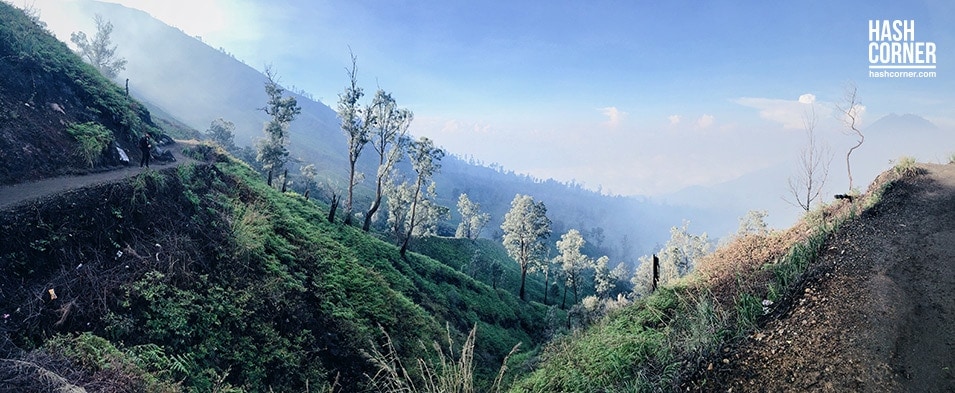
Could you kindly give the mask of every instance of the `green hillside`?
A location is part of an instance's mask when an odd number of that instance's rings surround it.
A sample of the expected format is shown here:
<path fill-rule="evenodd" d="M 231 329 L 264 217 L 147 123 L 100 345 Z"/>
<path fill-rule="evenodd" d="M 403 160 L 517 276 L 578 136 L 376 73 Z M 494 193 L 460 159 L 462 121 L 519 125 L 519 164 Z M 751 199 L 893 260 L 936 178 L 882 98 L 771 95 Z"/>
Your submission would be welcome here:
<path fill-rule="evenodd" d="M 510 388 L 510 392 L 595 392 L 723 391 L 727 388 L 707 378 L 718 373 L 713 369 L 728 362 L 726 356 L 734 344 L 747 339 L 754 330 L 769 319 L 783 315 L 802 294 L 807 268 L 826 250 L 836 250 L 838 246 L 827 243 L 844 224 L 870 212 L 895 181 L 916 175 L 912 164 L 901 163 L 875 180 L 865 194 L 855 196 L 851 202 L 845 200 L 819 205 L 788 230 L 739 235 L 699 261 L 690 274 L 660 287 L 657 291 L 626 306 L 608 313 L 590 326 L 554 340 L 545 347 L 534 370 L 523 375 Z"/>
<path fill-rule="evenodd" d="M 426 255 L 448 266 L 464 273 L 485 284 L 508 292 L 512 294 L 517 294 L 520 286 L 520 266 L 510 258 L 500 242 L 488 239 L 471 240 L 467 239 L 439 237 L 432 237 L 419 240 L 414 245 L 413 250 Z M 543 302 L 543 279 L 531 273 L 525 287 L 529 301 Z"/>
<path fill-rule="evenodd" d="M 121 165 L 117 146 L 130 153 L 130 158 L 138 159 L 138 153 L 133 153 L 136 140 L 146 131 L 157 135 L 160 131 L 152 121 L 144 106 L 126 96 L 124 90 L 108 80 L 92 67 L 84 63 L 62 43 L 21 12 L 5 2 L 0 7 L 0 77 L 0 185 L 71 173 L 81 173 Z M 77 127 L 86 124 L 96 124 L 103 132 L 88 132 Z"/>
<path fill-rule="evenodd" d="M 353 228 L 327 222 L 325 210 L 293 194 L 281 194 L 268 187 L 246 166 L 226 156 L 211 154 L 213 162 L 142 174 L 127 182 L 79 190 L 47 202 L 23 207 L 0 218 L 4 248 L 0 265 L 4 295 L 0 308 L 10 315 L 1 329 L 18 349 L 34 349 L 17 356 L 62 356 L 75 362 L 113 345 L 140 368 L 166 382 L 182 380 L 186 390 L 204 391 L 220 379 L 248 391 L 304 389 L 306 382 L 316 387 L 335 380 L 348 391 L 363 386 L 375 369 L 362 355 L 387 332 L 404 360 L 432 356 L 418 344 L 442 338 L 447 323 L 456 338 L 476 324 L 479 375 L 490 376 L 515 343 L 532 348 L 544 339 L 546 307 L 518 301 L 512 293 L 494 289 L 434 260 L 414 253 L 402 260 L 396 248 Z M 108 366 L 82 364 L 85 371 L 95 376 Z M 177 362 L 178 369 L 163 372 L 166 362 Z M 106 340 L 90 344 L 86 332 Z M 154 358 L 138 356 L 148 349 Z"/>
<path fill-rule="evenodd" d="M 474 361 L 477 386 L 489 386 L 506 355 L 519 342 L 524 350 L 534 350 L 547 339 L 549 308 L 534 302 L 520 302 L 508 286 L 493 287 L 452 267 L 461 258 L 443 254 L 444 262 L 413 252 L 403 259 L 395 246 L 354 228 L 327 221 L 328 207 L 271 189 L 253 169 L 220 151 L 199 144 L 186 150 L 198 161 L 158 171 L 147 170 L 120 182 L 84 186 L 79 176 L 74 190 L 0 211 L 0 391 L 49 391 L 86 387 L 90 391 L 234 391 L 365 391 L 378 368 L 366 355 L 390 344 L 415 378 L 420 378 L 418 360 L 438 361 L 430 342 L 463 342 L 471 328 L 477 326 Z M 98 74 L 20 11 L 0 2 L 0 64 L 8 71 L 1 74 L 0 160 L 4 183 L 121 166 L 115 146 L 131 151 L 136 137 L 145 131 L 159 132 L 144 106 L 126 97 L 122 89 Z M 82 162 L 83 140 L 70 130 L 76 123 L 95 130 L 100 143 L 87 150 L 91 162 Z M 513 264 L 494 243 L 483 243 L 475 248 L 506 266 Z M 507 270 L 501 282 L 514 282 Z"/>

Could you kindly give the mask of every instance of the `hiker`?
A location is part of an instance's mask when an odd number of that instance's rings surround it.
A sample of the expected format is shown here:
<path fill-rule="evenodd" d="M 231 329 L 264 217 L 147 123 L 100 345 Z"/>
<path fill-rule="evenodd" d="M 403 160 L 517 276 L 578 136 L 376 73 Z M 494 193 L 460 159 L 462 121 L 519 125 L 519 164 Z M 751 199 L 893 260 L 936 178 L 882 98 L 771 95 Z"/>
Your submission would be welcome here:
<path fill-rule="evenodd" d="M 149 134 L 144 132 L 144 135 L 140 138 L 139 143 L 139 147 L 141 151 L 142 155 L 140 165 L 141 169 L 143 167 L 149 168 L 149 164 L 150 156 L 151 145 L 149 139 Z"/>

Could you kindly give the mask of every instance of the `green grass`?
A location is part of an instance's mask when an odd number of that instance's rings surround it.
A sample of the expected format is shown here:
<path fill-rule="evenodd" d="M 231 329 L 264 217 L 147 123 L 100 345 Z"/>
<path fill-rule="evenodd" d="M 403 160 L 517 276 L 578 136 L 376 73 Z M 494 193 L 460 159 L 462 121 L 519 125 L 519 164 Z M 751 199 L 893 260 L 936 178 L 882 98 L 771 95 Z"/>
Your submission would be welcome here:
<path fill-rule="evenodd" d="M 567 391 L 580 392 L 616 392 L 677 391 L 683 378 L 692 373 L 731 341 L 743 338 L 757 327 L 768 310 L 763 303 L 764 299 L 776 301 L 789 295 L 812 262 L 818 258 L 828 238 L 846 222 L 879 202 L 894 180 L 913 173 L 908 169 L 891 172 L 895 176 L 880 182 L 861 200 L 850 206 L 821 206 L 804 217 L 811 229 L 809 237 L 792 245 L 784 256 L 763 265 L 762 270 L 771 270 L 771 277 L 762 288 L 738 284 L 740 291 L 725 310 L 698 281 L 685 282 L 663 288 L 626 308 L 608 315 L 592 326 L 559 339 L 544 348 L 539 357 L 540 363 L 511 387 L 511 392 Z"/>
<path fill-rule="evenodd" d="M 327 390 L 337 384 L 339 391 L 360 391 L 368 387 L 376 366 L 361 354 L 384 340 L 386 331 L 400 358 L 411 363 L 437 360 L 437 355 L 418 344 L 450 336 L 454 342 L 465 342 L 474 325 L 472 386 L 481 391 L 493 385 L 500 366 L 515 344 L 535 351 L 553 329 L 551 310 L 539 304 L 519 301 L 510 291 L 494 288 L 436 260 L 413 252 L 402 258 L 396 247 L 352 227 L 327 223 L 325 207 L 291 193 L 282 194 L 264 184 L 260 175 L 236 160 L 210 152 L 212 164 L 187 164 L 175 169 L 144 172 L 121 184 L 107 185 L 72 196 L 67 204 L 50 203 L 28 216 L 44 225 L 24 224 L 23 219 L 0 217 L 0 241 L 10 245 L 2 257 L 16 259 L 0 268 L 0 277 L 57 288 L 61 301 L 94 305 L 67 320 L 73 330 L 90 332 L 118 348 L 149 347 L 155 361 L 177 359 L 178 373 L 153 373 L 161 382 L 181 381 L 183 391 L 204 392 L 225 384 L 244 391 L 284 391 Z M 41 320 L 9 326 L 17 343 L 25 348 L 40 347 L 54 333 L 55 313 Z M 12 310 L 33 299 L 25 289 L 21 295 L 0 299 L 0 307 Z M 77 282 L 70 273 L 81 263 L 89 278 Z M 44 242 L 15 242 L 15 238 L 37 239 Z"/>
<path fill-rule="evenodd" d="M 75 138 L 79 143 L 78 153 L 87 163 L 91 168 L 103 152 L 113 140 L 113 133 L 101 125 L 93 122 L 86 122 L 88 123 L 74 124 L 68 127 L 67 132 Z"/>
<path fill-rule="evenodd" d="M 495 280 L 492 276 L 493 269 L 500 268 L 500 274 L 496 281 L 497 288 L 504 290 L 516 296 L 519 292 L 520 282 L 520 267 L 507 253 L 499 241 L 488 239 L 480 239 L 474 240 L 455 238 L 432 237 L 418 240 L 413 244 L 413 250 L 434 259 L 451 268 L 459 271 L 487 285 L 493 285 Z M 528 274 L 525 291 L 529 300 L 542 303 L 544 295 L 543 275 L 539 273 Z M 551 298 L 548 302 L 553 303 L 555 299 Z"/>
<path fill-rule="evenodd" d="M 899 176 L 915 175 L 919 173 L 919 168 L 917 167 L 915 158 L 910 156 L 903 156 L 898 159 L 893 167 L 893 171 Z"/>
<path fill-rule="evenodd" d="M 515 384 L 510 391 L 516 392 L 563 391 L 586 392 L 611 391 L 623 391 L 652 385 L 665 387 L 669 385 L 675 372 L 674 353 L 667 344 L 667 337 L 675 326 L 676 316 L 684 313 L 689 306 L 680 295 L 681 288 L 664 288 L 632 306 L 611 314 L 586 330 L 573 333 L 550 344 L 541 355 L 543 362 L 535 371 Z"/>
<path fill-rule="evenodd" d="M 449 328 L 446 338 L 446 344 L 435 341 L 432 347 L 434 352 L 432 359 L 417 359 L 417 371 L 420 375 L 415 375 L 405 366 L 406 362 L 398 356 L 392 341 L 386 332 L 385 336 L 389 338 L 381 348 L 374 347 L 367 356 L 378 366 L 378 371 L 371 377 L 375 391 L 393 393 L 445 393 L 449 392 L 472 393 L 476 391 L 499 392 L 506 373 L 508 360 L 521 345 L 516 344 L 504 359 L 495 379 L 486 389 L 479 389 L 475 386 L 474 365 L 476 340 L 478 327 L 475 325 L 470 331 L 464 343 L 457 349 Z"/>
<path fill-rule="evenodd" d="M 189 359 L 167 355 L 160 346 L 146 345 L 127 348 L 119 347 L 108 340 L 86 332 L 77 334 L 62 334 L 55 336 L 46 342 L 42 351 L 56 357 L 61 357 L 77 365 L 79 370 L 90 379 L 109 379 L 122 384 L 128 389 L 147 392 L 177 392 L 180 390 L 173 381 L 183 377 L 188 368 L 183 363 L 189 363 Z"/>
<path fill-rule="evenodd" d="M 23 104 L 46 107 L 52 103 L 71 106 L 62 116 L 69 122 L 79 123 L 62 127 L 63 136 L 72 135 L 81 143 L 81 154 L 88 164 L 92 165 L 109 142 L 116 141 L 125 149 L 134 148 L 137 137 L 145 132 L 157 134 L 161 131 L 152 121 L 144 105 L 126 96 L 124 89 L 102 75 L 91 65 L 87 64 L 66 45 L 46 30 L 37 25 L 21 11 L 6 2 L 0 2 L 0 61 L 5 67 L 0 79 L 4 86 L 5 97 L 22 100 Z M 19 117 L 14 111 L 0 117 Z M 63 166 L 69 166 L 66 162 L 57 164 Z"/>

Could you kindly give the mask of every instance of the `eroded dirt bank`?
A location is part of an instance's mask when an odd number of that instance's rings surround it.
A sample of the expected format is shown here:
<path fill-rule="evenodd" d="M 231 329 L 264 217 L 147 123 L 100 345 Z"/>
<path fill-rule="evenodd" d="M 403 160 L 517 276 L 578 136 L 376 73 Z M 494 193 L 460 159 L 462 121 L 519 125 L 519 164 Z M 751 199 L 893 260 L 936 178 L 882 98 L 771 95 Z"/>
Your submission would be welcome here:
<path fill-rule="evenodd" d="M 826 392 L 955 392 L 955 165 L 924 165 L 925 174 L 894 184 L 880 203 L 857 219 L 846 224 L 826 245 L 822 257 L 807 271 L 807 278 L 797 290 L 799 294 L 778 319 L 772 320 L 735 348 L 729 349 L 703 373 L 705 390 L 743 392 L 819 391 Z"/>

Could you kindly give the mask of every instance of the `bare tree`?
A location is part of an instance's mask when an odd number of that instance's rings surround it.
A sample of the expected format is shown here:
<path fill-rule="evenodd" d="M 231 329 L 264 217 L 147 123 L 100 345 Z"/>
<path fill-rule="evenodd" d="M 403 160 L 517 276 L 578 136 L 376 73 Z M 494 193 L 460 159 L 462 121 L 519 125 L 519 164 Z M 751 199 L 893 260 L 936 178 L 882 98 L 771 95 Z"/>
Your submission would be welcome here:
<path fill-rule="evenodd" d="M 801 149 L 797 174 L 789 178 L 788 184 L 791 200 L 787 199 L 787 202 L 800 207 L 806 211 L 809 211 L 813 202 L 818 199 L 827 180 L 829 168 L 832 158 L 828 146 L 818 141 L 815 134 L 815 130 L 818 120 L 812 102 L 808 110 L 804 113 L 803 122 L 807 138 L 807 144 Z"/>
<path fill-rule="evenodd" d="M 854 136 L 857 140 L 857 144 L 849 149 L 846 155 L 846 160 L 849 183 L 849 190 L 853 190 L 853 180 L 851 171 L 850 160 L 851 153 L 862 145 L 864 141 L 864 135 L 858 127 L 861 122 L 861 116 L 864 108 L 858 100 L 857 93 L 857 87 L 852 82 L 846 86 L 842 103 L 836 106 L 842 117 L 842 121 L 846 128 L 845 132 L 847 135 Z"/>
<path fill-rule="evenodd" d="M 357 57 L 351 53 L 351 68 L 346 70 L 349 77 L 349 85 L 339 96 L 338 115 L 341 120 L 341 127 L 348 140 L 349 154 L 349 182 L 347 188 L 344 223 L 349 226 L 352 220 L 354 187 L 361 179 L 361 175 L 356 173 L 356 164 L 363 149 L 370 141 L 368 121 L 362 117 L 368 111 L 363 111 L 358 102 L 364 94 L 362 89 L 357 84 Z"/>

